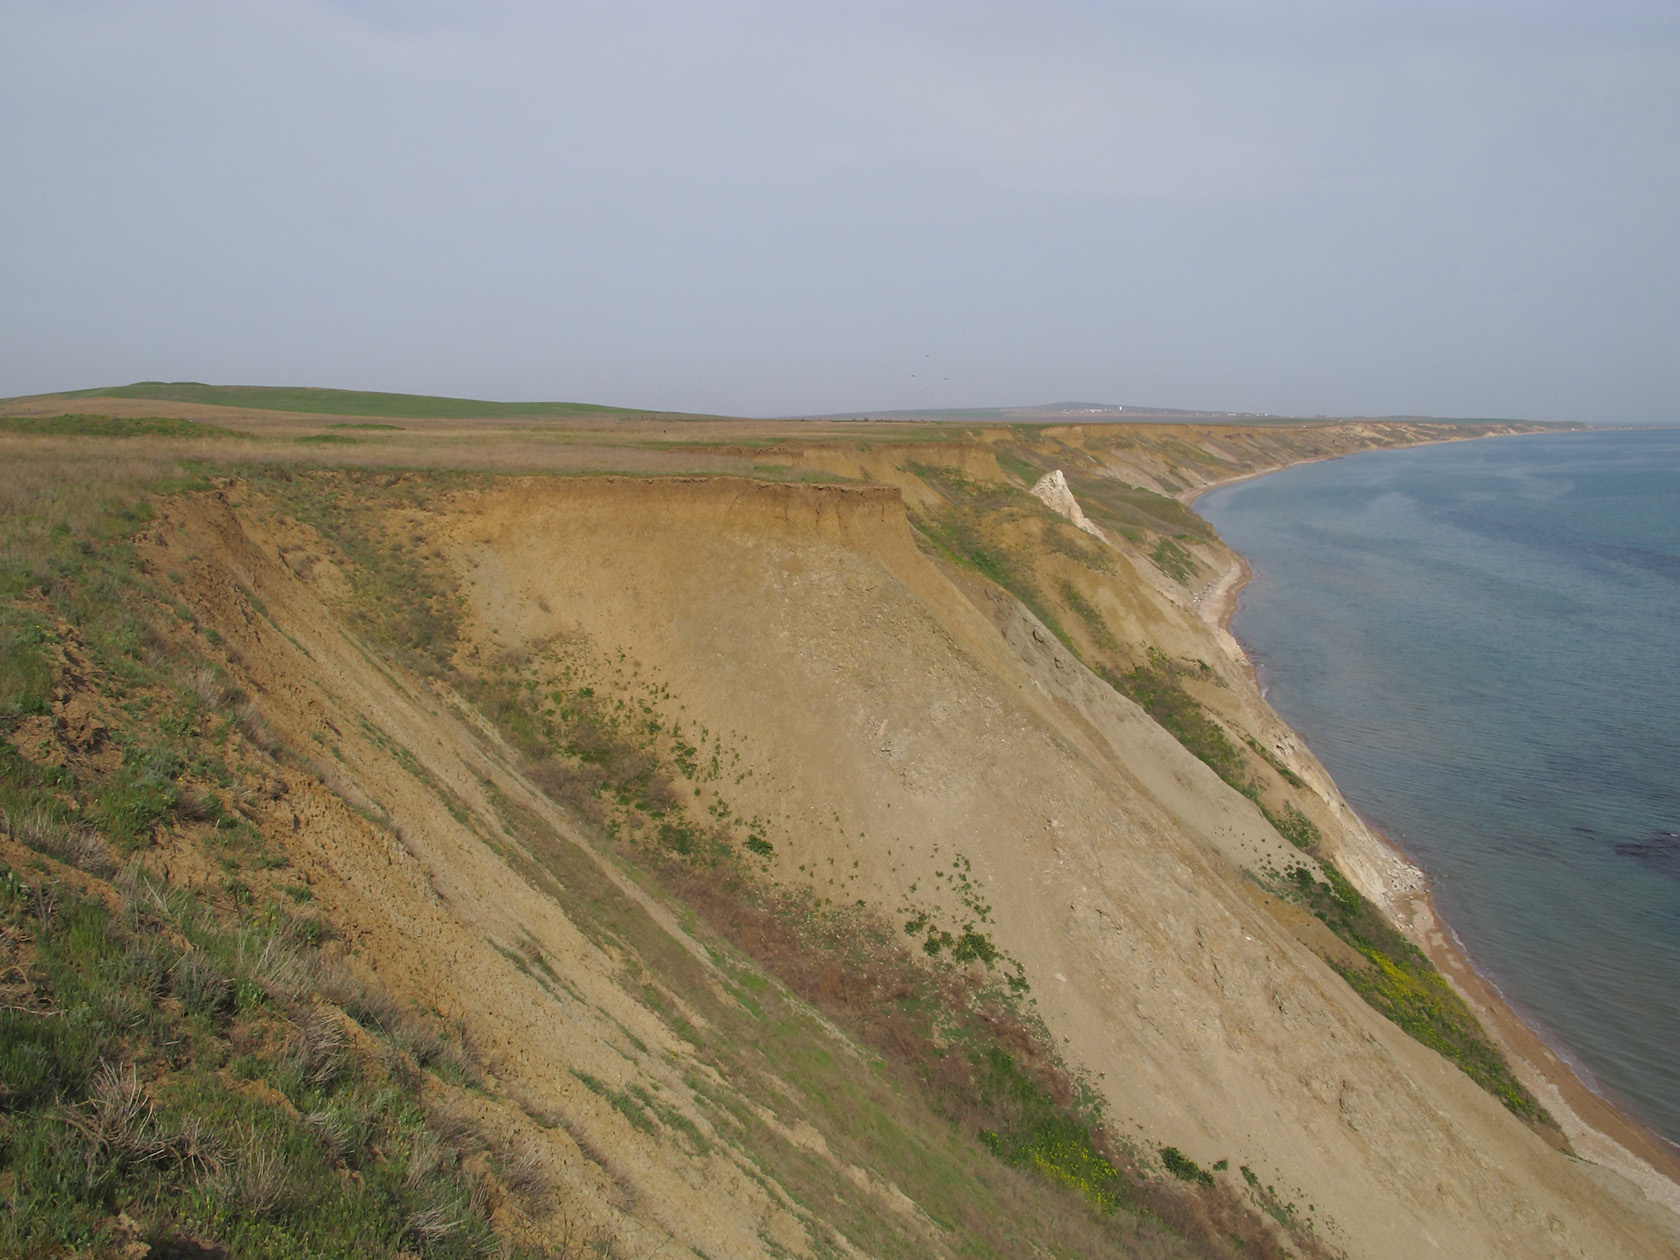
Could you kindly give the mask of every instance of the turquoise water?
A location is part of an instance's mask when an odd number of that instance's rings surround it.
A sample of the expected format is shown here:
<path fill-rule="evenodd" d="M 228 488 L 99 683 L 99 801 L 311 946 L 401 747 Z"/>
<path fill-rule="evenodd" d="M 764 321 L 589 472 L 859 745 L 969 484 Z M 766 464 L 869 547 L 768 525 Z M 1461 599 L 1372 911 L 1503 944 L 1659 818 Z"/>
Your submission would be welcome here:
<path fill-rule="evenodd" d="M 1306 738 L 1354 806 L 1431 874 L 1437 904 L 1478 965 L 1524 1016 L 1604 1089 L 1671 1139 L 1680 1141 L 1680 430 L 1521 436 L 1354 456 L 1295 468 L 1207 493 L 1196 507 L 1255 570 L 1231 628 L 1253 657 L 1272 705 Z"/>

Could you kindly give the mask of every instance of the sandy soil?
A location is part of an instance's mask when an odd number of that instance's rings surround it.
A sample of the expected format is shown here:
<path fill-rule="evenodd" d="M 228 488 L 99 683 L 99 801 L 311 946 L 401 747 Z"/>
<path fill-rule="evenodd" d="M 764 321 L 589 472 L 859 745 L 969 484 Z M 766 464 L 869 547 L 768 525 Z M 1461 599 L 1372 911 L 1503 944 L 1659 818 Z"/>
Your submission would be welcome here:
<path fill-rule="evenodd" d="M 1109 1097 L 1116 1119 L 1205 1163 L 1247 1164 L 1337 1221 L 1335 1240 L 1356 1257 L 1666 1255 L 1672 1250 L 1634 1195 L 1600 1186 L 1461 1074 L 1377 1015 L 1322 962 L 1303 925 L 1254 896 L 1242 872 L 1298 859 L 1252 806 L 1067 652 L 1008 595 L 932 563 L 914 547 L 896 493 L 879 489 L 771 487 L 743 482 L 531 479 L 462 498 L 450 515 L 451 550 L 469 574 L 472 615 L 510 649 L 558 634 L 618 648 L 681 697 L 688 721 L 740 734 L 741 759 L 755 770 L 733 796 L 738 813 L 763 815 L 774 832 L 778 877 L 811 880 L 819 893 L 892 906 L 927 897 L 937 913 L 960 913 L 936 891 L 949 854 L 961 853 L 995 904 L 996 940 L 1034 976 L 1038 1009 L 1070 1057 Z"/>

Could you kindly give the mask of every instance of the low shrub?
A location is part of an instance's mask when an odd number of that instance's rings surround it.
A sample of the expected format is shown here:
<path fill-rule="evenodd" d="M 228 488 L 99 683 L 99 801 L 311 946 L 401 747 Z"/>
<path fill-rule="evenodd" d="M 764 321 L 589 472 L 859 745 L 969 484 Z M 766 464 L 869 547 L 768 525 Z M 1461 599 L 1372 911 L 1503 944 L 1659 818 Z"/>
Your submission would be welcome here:
<path fill-rule="evenodd" d="M 1168 1146 L 1162 1148 L 1159 1152 L 1163 1165 L 1170 1174 L 1179 1180 L 1211 1187 L 1214 1183 L 1213 1176 L 1175 1147 Z"/>

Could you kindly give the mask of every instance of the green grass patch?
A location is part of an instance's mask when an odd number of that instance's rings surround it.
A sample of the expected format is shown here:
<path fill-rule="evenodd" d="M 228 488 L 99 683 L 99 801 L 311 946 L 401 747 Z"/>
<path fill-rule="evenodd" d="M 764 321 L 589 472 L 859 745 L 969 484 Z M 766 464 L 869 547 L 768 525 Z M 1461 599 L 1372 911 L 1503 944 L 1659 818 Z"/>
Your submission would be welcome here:
<path fill-rule="evenodd" d="M 1097 609 L 1070 583 L 1063 583 L 1060 592 L 1062 602 L 1078 616 L 1099 649 L 1106 652 L 1115 653 L 1120 652 L 1120 645 Z"/>
<path fill-rule="evenodd" d="M 1098 671 L 1116 690 L 1136 702 L 1161 726 L 1229 785 L 1251 797 L 1256 793 L 1249 764 L 1223 728 L 1182 685 L 1181 678 L 1194 675 L 1196 667 L 1172 661 L 1151 648 L 1148 660 L 1121 675 L 1105 669 Z"/>
<path fill-rule="evenodd" d="M 1162 536 L 1150 554 L 1150 559 L 1161 571 L 1181 584 L 1188 584 L 1190 578 L 1200 571 L 1200 566 L 1189 551 L 1177 539 Z"/>
<path fill-rule="evenodd" d="M 394 528 L 392 518 L 404 512 L 427 512 L 431 494 L 477 482 L 478 478 L 456 474 L 406 474 L 397 476 L 354 470 L 274 470 L 253 474 L 253 483 L 334 546 L 353 577 L 353 596 L 347 619 L 356 631 L 408 668 L 425 676 L 453 675 L 452 657 L 458 641 L 463 602 L 454 573 L 442 556 L 424 546 L 421 535 Z"/>
<path fill-rule="evenodd" d="M 0 433 L 12 433 L 26 436 L 57 437 L 63 436 L 116 438 L 153 437 L 223 439 L 248 436 L 226 428 L 181 418 L 163 417 L 118 417 L 82 414 L 65 414 L 53 417 L 0 416 Z"/>
<path fill-rule="evenodd" d="M 976 1094 L 998 1127 L 980 1129 L 980 1140 L 1000 1158 L 1013 1165 L 1031 1168 L 1077 1192 L 1106 1215 L 1133 1204 L 1133 1194 L 1121 1171 L 1099 1148 L 1090 1124 L 1055 1100 L 1041 1083 L 1022 1071 L 1012 1057 L 994 1046 L 975 1058 Z"/>
<path fill-rule="evenodd" d="M 0 730 L 9 730 L 22 717 L 46 712 L 53 684 L 53 670 L 45 649 L 45 631 L 23 619 L 6 618 L 10 624 L 0 625 Z"/>
<path fill-rule="evenodd" d="M 1261 809 L 1267 819 L 1282 837 L 1298 848 L 1304 850 L 1315 850 L 1322 838 L 1322 834 L 1315 823 L 1292 803 L 1286 803 L 1281 812 L 1275 814 L 1262 804 Z"/>
<path fill-rule="evenodd" d="M 1099 523 L 1110 525 L 1136 539 L 1144 534 L 1157 535 L 1167 539 L 1184 539 L 1208 542 L 1217 537 L 1211 526 L 1175 498 L 1121 482 L 1114 478 L 1085 471 L 1076 463 L 1063 468 L 1071 487 L 1088 515 Z"/>
<path fill-rule="evenodd" d="M 993 453 L 999 464 L 1006 472 L 1030 488 L 1045 474 L 1043 469 L 1007 449 L 1001 447 L 993 449 Z"/>
<path fill-rule="evenodd" d="M 167 749 L 145 753 L 132 749 L 119 769 L 90 787 L 90 814 L 107 837 L 123 851 L 128 852 L 149 841 L 154 827 L 168 816 L 180 797 L 177 780 L 184 767 L 179 755 Z"/>
<path fill-rule="evenodd" d="M 165 1253 L 205 1242 L 239 1253 L 291 1258 L 423 1255 L 468 1260 L 496 1242 L 449 1137 L 434 1132 L 420 1100 L 421 1064 L 397 1043 L 391 1043 L 408 1068 L 397 1075 L 351 1048 L 319 993 L 295 978 L 308 974 L 308 933 L 273 913 L 228 924 L 188 894 L 144 882 L 120 898 L 118 909 L 57 883 L 29 884 L 0 867 L 0 923 L 31 941 L 23 969 L 29 993 L 0 1014 L 0 1191 L 10 1210 L 0 1214 L 0 1249 L 9 1254 L 115 1253 L 129 1236 Z M 264 1081 L 268 1094 L 245 1093 L 229 1081 Z"/>
<path fill-rule="evenodd" d="M 99 701 L 118 763 L 92 762 L 52 731 L 38 749 L 0 739 L 0 803 L 11 839 L 98 878 L 117 874 L 110 850 L 144 847 L 156 829 L 211 825 L 230 874 L 221 892 L 189 894 L 129 866 L 95 897 L 40 870 L 0 868 L 0 955 L 9 988 L 0 1032 L 0 1255 L 118 1254 L 138 1242 L 161 1254 L 199 1254 L 199 1246 L 264 1257 L 472 1257 L 497 1245 L 471 1175 L 462 1170 L 460 1136 L 434 1132 L 419 1093 L 426 1072 L 457 1083 L 476 1076 L 462 1050 L 427 1022 L 313 953 L 332 930 L 231 875 L 248 855 L 264 870 L 275 864 L 251 824 L 227 820 L 211 785 L 232 786 L 223 686 L 182 681 L 203 676 L 205 646 L 173 583 L 136 565 L 128 536 L 155 521 L 151 496 L 184 486 L 173 479 L 86 487 L 51 485 L 0 520 L 0 642 L 7 644 L 0 684 L 8 724 L 27 718 L 55 679 L 58 635 L 75 640 L 75 687 Z M 376 1032 L 377 1054 L 353 1051 L 339 1010 Z M 275 1091 L 258 1097 L 238 1086 L 260 1080 Z M 52 763 L 67 752 L 75 769 Z"/>

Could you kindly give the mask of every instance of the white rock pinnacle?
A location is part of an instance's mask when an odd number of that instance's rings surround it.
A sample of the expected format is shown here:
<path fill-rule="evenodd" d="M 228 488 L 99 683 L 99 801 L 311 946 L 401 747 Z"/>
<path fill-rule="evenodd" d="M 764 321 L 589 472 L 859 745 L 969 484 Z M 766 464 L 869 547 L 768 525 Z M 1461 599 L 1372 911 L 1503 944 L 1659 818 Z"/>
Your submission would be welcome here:
<path fill-rule="evenodd" d="M 1100 528 L 1086 517 L 1069 487 L 1062 469 L 1057 469 L 1045 475 L 1032 487 L 1030 492 L 1046 504 L 1051 510 L 1064 517 L 1081 530 L 1099 539 L 1106 540 Z"/>

